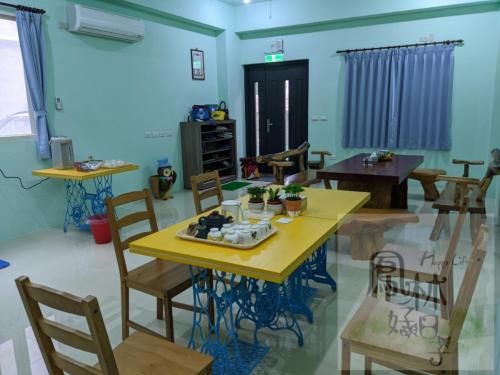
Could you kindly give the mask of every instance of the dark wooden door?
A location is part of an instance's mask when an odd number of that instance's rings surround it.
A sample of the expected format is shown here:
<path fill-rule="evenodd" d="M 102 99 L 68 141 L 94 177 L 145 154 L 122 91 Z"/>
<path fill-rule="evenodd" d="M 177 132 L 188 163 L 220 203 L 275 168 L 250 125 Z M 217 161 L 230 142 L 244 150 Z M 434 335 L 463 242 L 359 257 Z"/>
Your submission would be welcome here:
<path fill-rule="evenodd" d="M 282 63 L 250 65 L 245 67 L 246 101 L 246 135 L 247 155 L 252 156 L 276 153 L 289 149 L 296 148 L 308 138 L 308 60 Z"/>

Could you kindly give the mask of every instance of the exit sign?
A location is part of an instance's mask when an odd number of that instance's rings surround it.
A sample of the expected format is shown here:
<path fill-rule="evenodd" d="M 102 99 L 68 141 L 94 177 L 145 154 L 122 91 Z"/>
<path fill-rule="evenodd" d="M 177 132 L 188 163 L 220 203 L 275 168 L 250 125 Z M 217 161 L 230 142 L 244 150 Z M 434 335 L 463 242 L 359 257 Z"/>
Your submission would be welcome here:
<path fill-rule="evenodd" d="M 280 54 L 266 54 L 265 57 L 265 61 L 266 63 L 279 62 L 284 61 L 284 56 L 281 52 Z"/>

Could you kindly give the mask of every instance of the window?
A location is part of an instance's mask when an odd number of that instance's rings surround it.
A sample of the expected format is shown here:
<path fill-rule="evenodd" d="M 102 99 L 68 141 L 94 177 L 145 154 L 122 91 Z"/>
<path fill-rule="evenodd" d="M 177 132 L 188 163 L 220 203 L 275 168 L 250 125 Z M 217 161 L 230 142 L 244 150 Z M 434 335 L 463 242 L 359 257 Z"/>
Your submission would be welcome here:
<path fill-rule="evenodd" d="M 0 137 L 27 136 L 33 134 L 31 115 L 29 108 L 27 91 L 21 53 L 18 36 L 16 22 L 14 17 L 0 15 L 0 119 Z"/>

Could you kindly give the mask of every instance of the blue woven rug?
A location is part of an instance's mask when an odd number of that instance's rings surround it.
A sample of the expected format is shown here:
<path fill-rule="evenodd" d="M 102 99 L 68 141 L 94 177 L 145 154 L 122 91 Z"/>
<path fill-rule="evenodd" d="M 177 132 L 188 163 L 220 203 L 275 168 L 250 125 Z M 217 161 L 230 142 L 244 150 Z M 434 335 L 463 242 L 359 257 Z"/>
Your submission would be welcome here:
<path fill-rule="evenodd" d="M 0 269 L 8 267 L 11 264 L 8 262 L 0 259 Z"/>

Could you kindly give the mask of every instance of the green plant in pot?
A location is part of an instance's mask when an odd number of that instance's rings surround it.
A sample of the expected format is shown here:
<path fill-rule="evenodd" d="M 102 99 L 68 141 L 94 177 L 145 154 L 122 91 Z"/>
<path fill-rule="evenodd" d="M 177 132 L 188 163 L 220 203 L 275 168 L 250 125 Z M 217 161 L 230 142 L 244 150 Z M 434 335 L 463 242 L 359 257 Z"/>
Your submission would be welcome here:
<path fill-rule="evenodd" d="M 302 199 L 300 193 L 304 191 L 303 187 L 299 184 L 293 183 L 283 187 L 286 194 L 285 203 L 286 211 L 287 209 L 288 216 L 292 217 L 299 216 L 301 211 L 302 203 Z"/>
<path fill-rule="evenodd" d="M 262 187 L 256 186 L 252 186 L 247 189 L 247 191 L 250 196 L 248 207 L 250 211 L 261 211 L 263 210 L 265 205 L 264 200 L 264 196 L 266 192 L 266 189 Z"/>
<path fill-rule="evenodd" d="M 281 200 L 279 195 L 280 191 L 280 188 L 272 189 L 274 188 L 269 188 L 268 192 L 267 209 L 271 211 L 276 215 L 282 214 L 283 210 L 283 204 Z"/>

